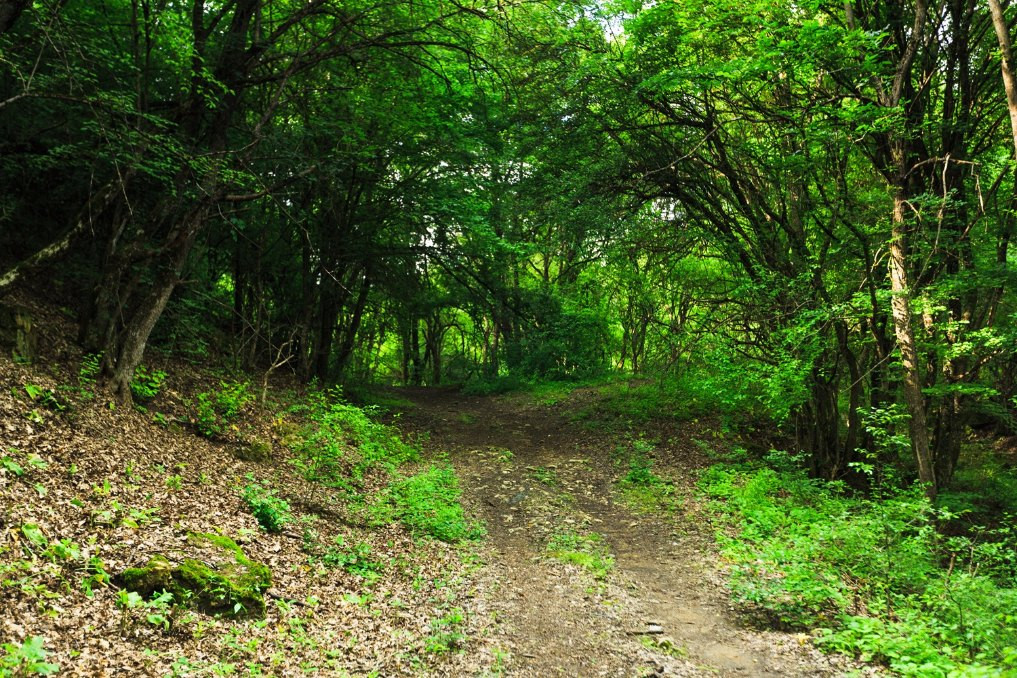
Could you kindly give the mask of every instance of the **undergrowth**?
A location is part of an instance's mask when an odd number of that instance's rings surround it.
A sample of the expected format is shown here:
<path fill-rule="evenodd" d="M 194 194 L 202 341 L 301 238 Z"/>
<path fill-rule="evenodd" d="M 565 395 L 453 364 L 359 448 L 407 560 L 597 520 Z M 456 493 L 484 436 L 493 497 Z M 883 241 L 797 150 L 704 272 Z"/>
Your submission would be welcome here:
<path fill-rule="evenodd" d="M 680 509 L 682 502 L 676 495 L 673 482 L 662 477 L 653 469 L 654 463 L 651 455 L 654 449 L 652 444 L 640 439 L 632 442 L 631 450 L 622 447 L 615 456 L 615 464 L 627 469 L 626 473 L 619 479 L 617 486 L 623 501 L 636 511 L 647 513 L 661 511 L 672 513 Z"/>
<path fill-rule="evenodd" d="M 700 483 L 723 527 L 718 536 L 725 556 L 731 561 L 731 593 L 744 610 L 761 615 L 769 623 L 788 628 L 815 629 L 820 647 L 887 663 L 892 670 L 906 676 L 981 676 L 1017 674 L 1017 560 L 1014 556 L 1017 534 L 1010 524 L 946 537 L 939 528 L 959 515 L 948 507 L 931 504 L 919 487 L 883 484 L 869 497 L 852 495 L 843 484 L 812 479 L 784 453 L 773 453 L 765 466 L 714 466 L 705 472 Z M 1013 491 L 1017 484 L 1012 474 L 1004 484 Z"/>
<path fill-rule="evenodd" d="M 301 434 L 289 444 L 295 453 L 294 463 L 308 479 L 341 489 L 350 489 L 370 471 L 376 469 L 391 472 L 404 463 L 419 458 L 419 452 L 401 439 L 394 429 L 371 418 L 378 412 L 372 407 L 360 408 L 345 401 L 338 390 L 310 393 L 305 404 L 291 409 L 304 415 L 308 422 Z"/>
<path fill-rule="evenodd" d="M 601 580 L 605 579 L 614 566 L 614 559 L 610 554 L 608 546 L 602 535 L 594 532 L 583 534 L 570 531 L 556 533 L 550 539 L 546 550 L 550 556 L 562 562 L 580 567 L 593 575 L 596 579 Z"/>
<path fill-rule="evenodd" d="M 394 481 L 383 494 L 380 502 L 374 506 L 375 516 L 383 520 L 394 518 L 399 520 L 416 535 L 432 537 L 448 543 L 456 543 L 483 537 L 485 533 L 482 526 L 467 519 L 459 500 L 461 494 L 455 474 L 451 468 L 442 466 L 432 466 L 420 473 Z"/>

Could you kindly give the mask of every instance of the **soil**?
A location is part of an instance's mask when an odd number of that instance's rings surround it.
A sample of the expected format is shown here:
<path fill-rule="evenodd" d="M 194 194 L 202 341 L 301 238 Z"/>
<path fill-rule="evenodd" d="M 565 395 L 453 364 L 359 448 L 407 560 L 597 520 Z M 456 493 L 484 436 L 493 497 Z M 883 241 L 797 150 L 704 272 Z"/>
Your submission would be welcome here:
<path fill-rule="evenodd" d="M 701 446 L 694 445 L 693 426 L 678 430 L 654 448 L 655 469 L 672 479 L 682 507 L 671 513 L 647 512 L 626 503 L 617 492 L 619 450 L 632 443 L 622 436 L 576 422 L 569 416 L 582 392 L 572 395 L 572 402 L 550 407 L 522 394 L 505 397 L 470 397 L 449 389 L 404 389 L 399 392 L 415 405 L 399 419 L 403 429 L 423 435 L 426 447 L 436 454 L 447 454 L 459 474 L 465 505 L 484 520 L 488 533 L 478 602 L 496 621 L 486 642 L 506 676 L 825 676 L 860 670 L 846 659 L 817 652 L 807 635 L 755 630 L 741 623 L 724 588 L 723 565 L 713 546 L 712 528 L 695 501 L 695 473 L 710 462 Z M 604 537 L 616 562 L 604 581 L 547 556 L 548 539 L 560 532 L 596 532 Z"/>

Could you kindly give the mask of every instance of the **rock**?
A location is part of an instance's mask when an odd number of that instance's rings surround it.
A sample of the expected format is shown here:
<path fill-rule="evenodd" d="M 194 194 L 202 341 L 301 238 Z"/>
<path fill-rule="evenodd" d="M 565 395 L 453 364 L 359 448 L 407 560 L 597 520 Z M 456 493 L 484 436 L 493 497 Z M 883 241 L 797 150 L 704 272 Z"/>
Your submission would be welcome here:
<path fill-rule="evenodd" d="M 263 592 L 271 586 L 271 571 L 266 565 L 249 559 L 241 548 L 231 538 L 216 534 L 190 533 L 187 541 L 190 546 L 202 551 L 203 559 L 186 558 L 177 566 L 173 566 L 168 558 L 160 554 L 153 556 L 145 566 L 125 570 L 120 579 L 125 588 L 147 597 L 162 590 L 173 593 L 177 600 L 188 601 L 200 610 L 210 613 L 224 613 L 264 619 L 266 611 Z"/>
<path fill-rule="evenodd" d="M 233 454 L 238 460 L 252 462 L 261 463 L 269 460 L 272 452 L 272 445 L 264 440 L 256 439 L 233 449 Z"/>
<path fill-rule="evenodd" d="M 36 335 L 32 316 L 30 310 L 22 306 L 0 303 L 0 345 L 11 348 L 12 356 L 16 362 L 32 362 L 36 356 Z"/>
<path fill-rule="evenodd" d="M 161 591 L 172 591 L 176 588 L 173 576 L 173 568 L 170 562 L 165 556 L 157 555 L 152 557 L 144 567 L 136 568 L 128 568 L 121 576 L 124 588 L 136 592 L 145 597 Z"/>

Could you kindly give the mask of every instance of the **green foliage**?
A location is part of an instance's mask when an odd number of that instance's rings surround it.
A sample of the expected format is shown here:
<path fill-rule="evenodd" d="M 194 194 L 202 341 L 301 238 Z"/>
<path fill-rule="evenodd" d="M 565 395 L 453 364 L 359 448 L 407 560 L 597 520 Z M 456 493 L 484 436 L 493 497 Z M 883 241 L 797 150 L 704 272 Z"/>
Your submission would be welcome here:
<path fill-rule="evenodd" d="M 362 577 L 370 581 L 378 578 L 384 570 L 384 564 L 372 558 L 370 545 L 365 542 L 359 542 L 348 546 L 342 537 L 336 537 L 335 546 L 329 548 L 320 556 L 320 562 L 329 568 L 339 568 Z"/>
<path fill-rule="evenodd" d="M 734 599 L 747 610 L 790 629 L 821 627 L 820 645 L 888 663 L 893 670 L 904 675 L 981 675 L 986 671 L 1013 670 L 1017 635 L 1012 619 L 1017 590 L 1011 558 L 1002 555 L 1008 547 L 987 547 L 984 538 L 999 539 L 1004 535 L 981 535 L 973 539 L 943 538 L 937 530 L 937 522 L 952 515 L 935 510 L 919 487 L 896 489 L 885 485 L 874 498 L 852 497 L 840 484 L 811 479 L 787 455 L 775 454 L 769 460 L 772 467 L 750 468 L 713 467 L 703 474 L 702 488 L 729 529 L 719 536 L 726 557 L 732 562 L 731 588 Z"/>
<path fill-rule="evenodd" d="M 122 589 L 117 592 L 117 604 L 121 609 L 120 631 L 121 635 L 127 630 L 133 620 L 131 616 L 133 612 L 140 612 L 147 623 L 167 633 L 171 632 L 179 610 L 182 607 L 176 604 L 174 594 L 166 591 L 155 593 L 149 600 L 145 600 L 138 592 Z"/>
<path fill-rule="evenodd" d="M 463 387 L 463 393 L 467 395 L 479 395 L 483 396 L 503 394 L 526 389 L 531 383 L 514 374 L 489 377 L 479 377 L 471 380 Z"/>
<path fill-rule="evenodd" d="M 446 614 L 431 621 L 430 626 L 431 634 L 424 639 L 424 651 L 431 654 L 440 655 L 448 653 L 461 648 L 466 639 L 463 629 L 465 625 L 465 618 L 463 610 L 459 608 L 454 608 Z"/>
<path fill-rule="evenodd" d="M 17 477 L 20 478 L 30 473 L 35 470 L 42 470 L 48 468 L 48 463 L 36 454 L 30 454 L 23 458 L 21 454 L 14 448 L 8 448 L 10 454 L 0 457 L 0 469 Z"/>
<path fill-rule="evenodd" d="M 281 532 L 284 527 L 293 520 L 288 502 L 276 496 L 273 490 L 254 483 L 246 486 L 242 493 L 242 498 L 256 519 L 260 527 L 267 532 L 274 533 Z"/>
<path fill-rule="evenodd" d="M 100 373 L 102 356 L 102 353 L 91 353 L 83 355 L 81 364 L 78 374 L 78 390 L 80 395 L 86 399 L 91 399 L 94 395 L 95 386 Z"/>
<path fill-rule="evenodd" d="M 192 412 L 192 421 L 200 433 L 208 437 L 213 437 L 221 435 L 228 430 L 238 417 L 241 411 L 253 400 L 253 396 L 249 393 L 249 386 L 248 382 L 220 381 L 220 388 L 215 391 L 199 393 L 190 404 Z"/>
<path fill-rule="evenodd" d="M 550 556 L 565 563 L 578 566 L 592 574 L 596 579 L 601 580 L 605 579 L 614 566 L 614 560 L 610 553 L 608 546 L 602 535 L 594 532 L 583 534 L 572 532 L 561 532 L 552 536 L 547 546 L 547 551 Z"/>
<path fill-rule="evenodd" d="M 772 415 L 764 404 L 759 392 L 759 384 L 746 378 L 744 366 L 735 365 L 726 358 L 717 365 L 717 369 L 691 371 L 678 376 L 636 380 L 630 379 L 613 380 L 597 386 L 598 397 L 574 415 L 595 424 L 632 425 L 656 419 L 686 421 L 707 417 L 720 418 L 722 427 L 736 427 L 770 419 Z"/>
<path fill-rule="evenodd" d="M 19 645 L 12 643 L 4 643 L 2 647 L 3 653 L 0 657 L 0 675 L 14 677 L 19 676 L 42 675 L 51 675 L 57 673 L 60 669 L 59 665 L 45 661 L 50 653 L 44 648 L 45 639 L 40 636 L 32 636 Z"/>
<path fill-rule="evenodd" d="M 57 396 L 56 392 L 52 389 L 44 388 L 34 384 L 28 383 L 23 386 L 25 393 L 32 402 L 43 406 L 53 411 L 62 412 L 68 409 L 68 405 Z"/>
<path fill-rule="evenodd" d="M 130 382 L 130 388 L 134 398 L 137 402 L 144 403 L 150 402 L 156 398 L 162 387 L 167 376 L 166 372 L 159 370 L 150 370 L 142 365 L 140 365 L 136 368 L 133 379 Z"/>
<path fill-rule="evenodd" d="M 532 477 L 539 482 L 548 486 L 553 487 L 559 484 L 557 474 L 554 468 L 546 467 L 536 467 L 531 470 Z"/>
<path fill-rule="evenodd" d="M 383 518 L 392 517 L 398 519 L 415 535 L 432 537 L 445 542 L 454 543 L 482 538 L 485 532 L 482 526 L 467 519 L 459 502 L 460 492 L 454 471 L 448 467 L 431 466 L 426 471 L 392 482 L 382 497 L 382 502 L 375 506 L 376 515 Z"/>
<path fill-rule="evenodd" d="M 343 488 L 348 487 L 350 478 L 357 482 L 373 468 L 391 472 L 404 462 L 418 458 L 418 451 L 403 441 L 395 430 L 371 418 L 378 413 L 374 409 L 357 407 L 343 401 L 338 390 L 326 392 L 317 392 L 308 396 L 308 404 L 302 408 L 310 425 L 290 445 L 296 454 L 294 461 L 308 479 Z"/>
<path fill-rule="evenodd" d="M 530 301 L 534 317 L 534 327 L 520 337 L 518 341 L 508 346 L 507 353 L 510 371 L 517 371 L 526 376 L 552 380 L 572 380 L 586 378 L 604 372 L 608 364 L 609 329 L 607 317 L 603 310 L 569 300 L 565 302 L 553 295 L 544 292 L 533 294 Z"/>

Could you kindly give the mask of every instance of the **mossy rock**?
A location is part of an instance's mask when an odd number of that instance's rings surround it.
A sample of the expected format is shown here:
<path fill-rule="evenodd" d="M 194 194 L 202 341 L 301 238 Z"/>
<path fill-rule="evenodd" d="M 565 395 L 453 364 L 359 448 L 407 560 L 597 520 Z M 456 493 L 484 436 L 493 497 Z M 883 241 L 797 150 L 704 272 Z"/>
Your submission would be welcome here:
<path fill-rule="evenodd" d="M 197 608 L 208 613 L 222 613 L 263 618 L 266 612 L 263 591 L 271 586 L 271 571 L 266 565 L 250 560 L 239 546 L 231 539 L 222 535 L 203 533 L 190 533 L 187 543 L 209 554 L 208 561 L 187 557 L 175 568 L 164 555 L 154 555 L 144 567 L 127 569 L 121 576 L 124 587 L 147 597 L 157 592 L 169 591 L 179 600 L 188 600 Z"/>
<path fill-rule="evenodd" d="M 303 429 L 295 423 L 287 421 L 280 421 L 275 426 L 275 431 L 281 443 L 284 447 L 291 448 L 297 447 L 304 442 Z"/>
<path fill-rule="evenodd" d="M 261 463 L 269 460 L 272 452 L 272 445 L 268 442 L 256 439 L 234 449 L 233 454 L 236 458 L 242 461 Z"/>
<path fill-rule="evenodd" d="M 137 568 L 129 568 L 120 576 L 125 589 L 139 593 L 145 598 L 157 592 L 176 590 L 176 584 L 173 577 L 174 568 L 168 559 L 160 554 L 152 557 L 145 566 Z"/>

